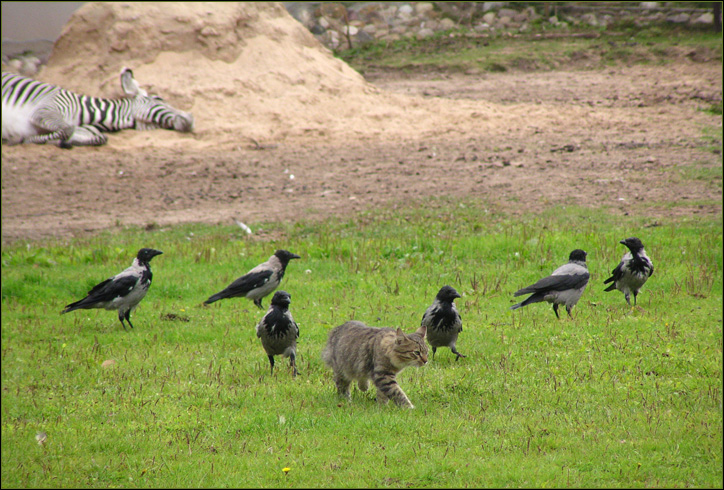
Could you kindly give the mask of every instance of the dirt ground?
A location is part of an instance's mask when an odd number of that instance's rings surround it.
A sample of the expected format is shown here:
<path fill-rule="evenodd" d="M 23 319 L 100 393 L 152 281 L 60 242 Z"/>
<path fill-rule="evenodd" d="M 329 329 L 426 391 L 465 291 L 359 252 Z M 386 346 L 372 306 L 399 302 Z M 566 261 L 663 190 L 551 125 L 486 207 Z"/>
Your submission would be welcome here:
<path fill-rule="evenodd" d="M 639 214 L 661 221 L 675 215 L 721 214 L 721 175 L 714 179 L 683 178 L 695 167 L 721 167 L 711 143 L 704 138 L 706 128 L 717 128 L 721 136 L 721 117 L 698 110 L 721 95 L 722 75 L 717 64 L 680 62 L 666 67 L 613 68 L 606 71 L 480 74 L 427 74 L 371 73 L 366 79 L 383 91 L 428 99 L 483 101 L 514 110 L 526 109 L 528 115 L 517 124 L 494 132 L 459 131 L 443 113 L 437 121 L 425 121 L 426 132 L 410 125 L 408 134 L 380 135 L 374 138 L 300 136 L 254 143 L 240 136 L 236 147 L 188 149 L 179 144 L 128 151 L 121 142 L 135 136 L 133 130 L 112 134 L 106 147 L 63 150 L 53 146 L 23 145 L 2 148 L 2 242 L 74 236 L 125 225 L 160 226 L 192 222 L 232 224 L 234 218 L 250 224 L 259 221 L 322 219 L 329 216 L 346 216 L 376 206 L 444 196 L 476 197 L 514 216 L 549 206 L 575 204 L 593 208 L 605 206 L 623 214 Z M 556 108 L 560 118 L 584 115 L 580 123 L 556 124 L 548 109 L 538 114 L 539 107 Z M 142 134 L 151 140 L 175 137 L 175 133 L 158 130 Z M 639 211 L 641 203 L 676 203 Z"/>

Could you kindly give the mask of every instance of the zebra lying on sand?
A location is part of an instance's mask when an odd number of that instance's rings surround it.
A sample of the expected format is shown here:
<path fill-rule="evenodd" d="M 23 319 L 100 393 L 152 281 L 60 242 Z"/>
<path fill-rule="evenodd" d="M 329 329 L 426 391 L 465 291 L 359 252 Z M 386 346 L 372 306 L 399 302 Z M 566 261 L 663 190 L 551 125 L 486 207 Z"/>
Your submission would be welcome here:
<path fill-rule="evenodd" d="M 75 146 L 99 146 L 107 143 L 107 136 L 102 132 L 112 132 L 127 129 L 143 130 L 160 128 L 185 132 L 193 132 L 194 124 L 193 116 L 168 105 L 158 96 L 150 95 L 138 85 L 130 69 L 124 68 L 120 74 L 121 85 L 126 97 L 119 99 L 108 99 L 80 95 L 51 84 L 40 82 L 14 73 L 2 72 L 2 144 L 38 143 L 36 144 L 53 143 L 63 148 Z"/>

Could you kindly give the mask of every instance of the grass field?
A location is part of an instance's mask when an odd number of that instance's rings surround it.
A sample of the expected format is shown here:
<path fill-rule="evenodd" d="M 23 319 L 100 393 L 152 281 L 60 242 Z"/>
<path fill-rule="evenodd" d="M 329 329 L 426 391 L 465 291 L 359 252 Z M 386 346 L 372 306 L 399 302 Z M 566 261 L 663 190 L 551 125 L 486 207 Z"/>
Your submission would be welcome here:
<path fill-rule="evenodd" d="M 519 219 L 485 201 L 438 199 L 361 213 L 347 222 L 250 223 L 252 236 L 237 227 L 191 225 L 169 228 L 115 230 L 85 238 L 2 245 L 2 487 L 274 487 L 722 487 L 722 216 L 652 219 L 649 211 L 676 204 L 649 202 L 627 217 L 612 209 L 552 208 Z M 447 37 L 375 45 L 340 55 L 356 68 L 505 70 L 523 65 L 549 70 L 582 51 L 593 53 L 592 69 L 615 63 L 664 63 L 671 46 L 697 44 L 721 60 L 721 34 L 677 35 L 652 29 L 627 37 L 552 41 L 523 50 L 521 39 Z M 377 406 L 373 389 L 365 395 L 353 388 L 351 403 L 336 398 L 331 372 L 319 358 L 330 329 L 350 319 L 413 331 L 441 285 L 452 285 L 464 296 L 456 301 L 465 325 L 456 347 L 468 357 L 457 362 L 446 348 L 423 368 L 406 370 L 397 378 L 416 409 Z M 245 299 L 223 300 L 205 308 L 201 302 L 271 255 L 279 247 L 302 256 L 291 262 L 281 287 L 292 295 L 291 311 L 301 330 L 298 348 L 299 377 L 293 379 L 286 360 L 279 360 L 273 377 L 254 327 L 265 313 Z M 83 297 L 94 284 L 128 267 L 140 247 L 153 247 L 165 252 L 153 260 L 154 284 L 132 317 L 136 329 L 124 332 L 114 311 L 82 310 L 60 315 L 64 305 Z M 556 318 L 549 304 L 534 304 L 512 313 L 513 293 L 563 264 L 573 248 L 586 249 L 591 280 L 571 318 Z M 629 308 L 620 292 L 604 292 L 604 282 L 627 249 L 617 242 L 632 235 L 641 238 L 657 269 L 638 297 L 638 309 Z M 672 179 L 721 181 L 721 127 L 712 129 L 718 167 L 687 165 L 672 171 Z M 721 115 L 721 101 L 709 109 Z M 437 56 L 445 48 L 456 56 Z"/>
<path fill-rule="evenodd" d="M 424 206 L 366 212 L 350 221 L 287 224 L 253 223 L 251 237 L 236 227 L 188 226 L 150 231 L 130 229 L 77 240 L 5 246 L 2 254 L 2 487 L 493 487 L 718 487 L 722 481 L 722 226 L 720 217 L 650 222 L 640 216 L 619 217 L 605 211 L 561 208 L 515 220 L 483 202 L 439 200 Z M 404 371 L 398 379 L 416 408 L 378 407 L 372 392 L 353 391 L 351 403 L 339 400 L 320 354 L 330 328 L 350 319 L 413 331 L 440 286 L 450 283 L 464 295 L 456 301 L 465 324 L 457 348 L 468 357 L 457 362 L 445 348 L 426 367 Z M 285 248 L 303 256 L 289 265 L 282 287 L 292 294 L 291 310 L 301 329 L 298 351 L 299 376 L 293 380 L 286 360 L 279 361 L 273 377 L 254 328 L 264 313 L 245 299 L 224 300 L 204 308 L 202 301 L 278 249 Z M 86 309 L 60 316 L 63 305 L 80 298 L 96 283 L 128 266 L 137 250 L 147 245 L 165 252 L 153 260 L 154 284 L 133 316 L 135 330 L 124 332 L 114 312 Z M 571 319 L 557 320 L 549 304 L 535 304 L 512 313 L 513 292 L 554 270 L 578 247 L 587 250 L 591 280 Z M 626 249 L 617 241 L 632 235 L 641 237 L 657 269 L 639 296 L 639 309 L 629 308 L 620 292 L 604 292 L 603 282 Z M 40 432 L 48 436 L 42 445 L 35 438 Z"/>

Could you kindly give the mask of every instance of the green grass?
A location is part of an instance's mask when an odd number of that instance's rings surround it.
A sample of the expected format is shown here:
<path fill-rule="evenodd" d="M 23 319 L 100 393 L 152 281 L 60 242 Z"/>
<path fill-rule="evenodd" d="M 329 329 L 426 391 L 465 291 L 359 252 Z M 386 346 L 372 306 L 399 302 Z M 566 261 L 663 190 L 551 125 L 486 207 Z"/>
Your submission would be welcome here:
<path fill-rule="evenodd" d="M 562 68 L 569 69 L 602 69 L 609 66 L 636 64 L 666 64 L 677 58 L 683 59 L 695 50 L 712 61 L 722 61 L 722 35 L 713 31 L 660 24 L 639 28 L 633 23 L 622 22 L 604 29 L 581 25 L 564 29 L 556 28 L 544 21 L 533 22 L 529 31 L 512 35 L 506 32 L 480 33 L 465 28 L 439 32 L 428 38 L 420 40 L 411 37 L 393 41 L 380 40 L 349 49 L 339 49 L 335 54 L 361 73 L 374 68 L 414 71 L 464 71 L 475 70 L 491 72 L 503 72 L 513 69 L 528 71 Z M 710 111 L 721 111 L 720 104 L 711 106 Z"/>
<path fill-rule="evenodd" d="M 495 487 L 719 487 L 722 477 L 722 216 L 672 219 L 655 226 L 644 217 L 566 207 L 515 219 L 480 201 L 431 200 L 422 205 L 365 212 L 348 221 L 249 224 L 275 240 L 246 236 L 239 228 L 193 225 L 151 230 L 129 229 L 74 240 L 8 244 L 2 251 L 2 487 Z M 377 326 L 399 326 L 413 331 L 439 288 L 450 283 L 464 295 L 457 302 L 465 324 L 457 348 L 468 357 L 457 362 L 445 348 L 425 368 L 405 370 L 398 378 L 416 410 L 376 406 L 373 394 L 353 390 L 351 404 L 336 398 L 330 371 L 319 359 L 329 329 L 352 318 Z M 201 302 L 278 249 L 287 248 L 303 257 L 290 263 L 282 288 L 292 293 L 291 311 L 302 329 L 298 349 L 300 376 L 292 380 L 286 359 L 278 363 L 274 376 L 253 329 L 264 313 L 244 299 L 225 300 L 205 308 Z M 147 245 L 165 252 L 153 260 L 154 284 L 133 316 L 135 330 L 124 332 L 113 311 L 83 310 L 60 316 L 62 306 L 83 296 L 92 285 L 128 266 L 137 249 Z M 587 250 L 591 280 L 571 319 L 556 319 L 549 304 L 535 304 L 511 313 L 513 292 L 555 269 L 577 247 Z M 625 250 L 617 241 L 632 235 L 641 237 L 657 269 L 639 296 L 639 309 L 631 310 L 620 292 L 606 293 L 602 284 Z M 35 442 L 38 431 L 48 434 L 44 446 Z"/>

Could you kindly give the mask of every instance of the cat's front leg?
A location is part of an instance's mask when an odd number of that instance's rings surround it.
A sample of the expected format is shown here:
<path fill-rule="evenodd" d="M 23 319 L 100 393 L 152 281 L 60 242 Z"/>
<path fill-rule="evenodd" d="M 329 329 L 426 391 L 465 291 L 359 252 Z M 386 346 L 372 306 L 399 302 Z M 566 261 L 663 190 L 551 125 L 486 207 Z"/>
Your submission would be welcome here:
<path fill-rule="evenodd" d="M 360 391 L 365 392 L 367 391 L 369 387 L 369 383 L 368 379 L 364 378 L 366 379 L 358 380 L 358 387 Z"/>
<path fill-rule="evenodd" d="M 349 400 L 351 399 L 350 390 L 349 392 L 350 381 L 340 374 L 335 372 L 334 376 L 334 380 L 337 387 L 338 393 L 339 395 L 344 397 Z"/>
<path fill-rule="evenodd" d="M 402 407 L 413 408 L 414 407 L 404 392 L 396 381 L 394 373 L 386 372 L 373 373 L 373 381 L 377 389 L 377 395 L 378 403 L 385 404 L 391 399 L 398 405 Z"/>

